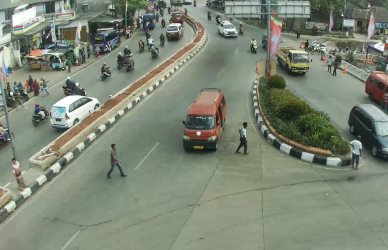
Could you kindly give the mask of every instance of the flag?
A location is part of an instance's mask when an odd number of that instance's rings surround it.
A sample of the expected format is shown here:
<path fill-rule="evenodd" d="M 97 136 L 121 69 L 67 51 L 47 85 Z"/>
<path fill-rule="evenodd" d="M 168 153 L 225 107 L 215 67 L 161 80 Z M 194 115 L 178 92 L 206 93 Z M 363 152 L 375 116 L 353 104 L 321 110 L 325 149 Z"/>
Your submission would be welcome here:
<path fill-rule="evenodd" d="M 125 12 L 125 16 L 127 16 L 128 2 L 129 1 L 126 1 Z"/>
<path fill-rule="evenodd" d="M 80 44 L 81 40 L 81 32 L 82 26 L 80 22 L 78 22 L 78 26 L 76 31 L 75 40 L 75 47 L 79 46 L 77 45 Z"/>
<path fill-rule="evenodd" d="M 8 74 L 8 70 L 5 64 L 4 59 L 4 54 L 3 52 L 2 65 L 2 69 L 1 73 L 3 82 L 5 82 Z"/>
<path fill-rule="evenodd" d="M 331 32 L 334 24 L 333 13 L 333 11 L 330 12 L 330 16 L 329 19 L 330 17 L 329 24 L 329 32 Z"/>
<path fill-rule="evenodd" d="M 370 17 L 367 33 L 367 37 L 365 43 L 367 43 L 373 35 L 375 31 L 375 21 L 373 11 L 370 16 Z"/>
<path fill-rule="evenodd" d="M 281 33 L 282 29 L 282 20 L 283 19 L 272 16 L 271 17 L 270 26 L 271 30 L 270 43 L 270 57 L 274 57 L 275 56 L 277 51 L 280 44 Z"/>

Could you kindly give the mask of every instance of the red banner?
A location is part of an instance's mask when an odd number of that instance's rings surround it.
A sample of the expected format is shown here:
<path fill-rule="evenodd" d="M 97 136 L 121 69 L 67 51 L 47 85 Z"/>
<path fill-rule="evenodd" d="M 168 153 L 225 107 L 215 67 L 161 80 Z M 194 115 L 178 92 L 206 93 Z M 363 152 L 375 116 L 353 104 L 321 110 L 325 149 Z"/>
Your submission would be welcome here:
<path fill-rule="evenodd" d="M 271 28 L 270 47 L 270 57 L 274 57 L 275 56 L 280 44 L 281 33 L 282 29 L 282 19 L 271 16 L 270 28 Z"/>

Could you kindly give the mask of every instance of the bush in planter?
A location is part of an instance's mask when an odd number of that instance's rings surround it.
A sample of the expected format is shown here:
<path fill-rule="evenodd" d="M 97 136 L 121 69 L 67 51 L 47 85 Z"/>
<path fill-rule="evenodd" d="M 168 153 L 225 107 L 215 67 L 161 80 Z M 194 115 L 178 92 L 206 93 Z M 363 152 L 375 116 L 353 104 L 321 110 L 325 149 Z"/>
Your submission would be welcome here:
<path fill-rule="evenodd" d="M 285 89 L 286 85 L 286 81 L 285 80 L 282 76 L 278 75 L 272 75 L 268 80 L 268 87 L 270 88 Z"/>
<path fill-rule="evenodd" d="M 307 104 L 303 101 L 294 95 L 290 91 L 283 89 L 275 89 L 270 90 L 269 96 L 271 104 L 271 108 L 277 117 L 287 120 L 295 120 L 296 118 L 309 112 L 309 108 Z"/>
<path fill-rule="evenodd" d="M 312 112 L 307 114 L 300 117 L 299 118 L 297 122 L 299 130 L 304 134 L 314 134 L 319 132 L 327 128 L 333 127 L 332 126 L 328 118 L 324 113 L 316 112 Z"/>

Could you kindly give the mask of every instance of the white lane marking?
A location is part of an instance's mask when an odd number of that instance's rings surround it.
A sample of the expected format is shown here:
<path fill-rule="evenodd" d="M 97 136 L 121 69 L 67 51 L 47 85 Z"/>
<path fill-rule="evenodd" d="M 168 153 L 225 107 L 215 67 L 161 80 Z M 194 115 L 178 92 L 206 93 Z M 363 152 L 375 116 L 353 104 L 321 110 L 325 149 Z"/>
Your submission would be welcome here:
<path fill-rule="evenodd" d="M 218 72 L 216 76 L 217 78 L 224 72 L 225 68 L 222 69 Z"/>
<path fill-rule="evenodd" d="M 72 235 L 72 236 L 61 249 L 62 250 L 66 249 L 66 248 L 77 236 L 80 232 L 79 229 L 77 232 Z"/>
<path fill-rule="evenodd" d="M 11 183 L 10 182 L 8 183 L 4 186 L 4 188 L 8 187 Z"/>
<path fill-rule="evenodd" d="M 136 171 L 142 164 L 150 155 L 159 145 L 161 143 L 157 142 L 154 146 L 144 157 L 135 168 Z"/>
<path fill-rule="evenodd" d="M 234 52 L 234 54 L 237 54 L 239 49 L 237 47 Z"/>

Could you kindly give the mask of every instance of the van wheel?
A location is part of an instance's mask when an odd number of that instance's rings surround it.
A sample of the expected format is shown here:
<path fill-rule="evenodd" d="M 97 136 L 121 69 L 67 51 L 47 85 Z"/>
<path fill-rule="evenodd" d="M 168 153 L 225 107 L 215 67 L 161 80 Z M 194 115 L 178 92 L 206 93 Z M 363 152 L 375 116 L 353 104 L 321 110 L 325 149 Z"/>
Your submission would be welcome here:
<path fill-rule="evenodd" d="M 353 124 L 351 124 L 350 127 L 350 132 L 352 135 L 356 135 L 356 130 Z"/>
<path fill-rule="evenodd" d="M 369 93 L 369 98 L 373 103 L 375 100 L 374 95 L 371 93 Z"/>
<path fill-rule="evenodd" d="M 97 110 L 99 106 L 99 104 L 97 104 L 94 106 L 94 110 Z"/>
<path fill-rule="evenodd" d="M 292 73 L 291 68 L 290 69 L 289 65 L 285 66 L 287 67 L 287 73 L 290 74 Z"/>
<path fill-rule="evenodd" d="M 73 123 L 73 127 L 74 126 L 79 122 L 79 119 L 75 119 Z"/>
<path fill-rule="evenodd" d="M 217 151 L 217 150 L 219 146 L 219 144 L 218 139 L 215 144 L 215 148 L 214 146 L 213 151 Z"/>
<path fill-rule="evenodd" d="M 373 146 L 371 150 L 372 155 L 375 157 L 377 156 L 377 150 L 376 146 Z"/>

